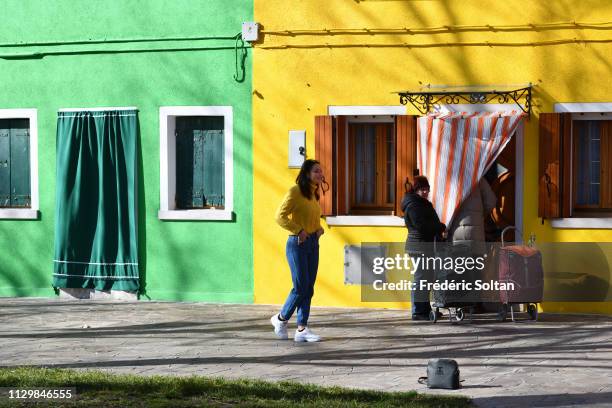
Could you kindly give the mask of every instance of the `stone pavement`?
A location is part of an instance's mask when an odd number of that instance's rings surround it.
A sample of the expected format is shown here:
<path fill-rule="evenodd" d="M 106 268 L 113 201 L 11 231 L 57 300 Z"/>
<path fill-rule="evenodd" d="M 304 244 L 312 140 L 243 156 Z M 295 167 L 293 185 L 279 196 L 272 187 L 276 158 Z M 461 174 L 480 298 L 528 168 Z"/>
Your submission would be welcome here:
<path fill-rule="evenodd" d="M 53 299 L 0 299 L 0 366 L 37 365 L 81 369 L 101 369 L 119 373 L 222 376 L 227 378 L 244 377 L 268 380 L 291 380 L 320 384 L 394 391 L 412 390 L 471 396 L 478 407 L 612 407 L 612 317 L 599 316 L 542 314 L 538 322 L 497 323 L 492 316 L 478 315 L 473 323 L 450 324 L 447 320 L 435 323 L 409 321 L 408 311 L 369 309 L 314 308 L 311 317 L 312 329 L 326 338 L 324 342 L 307 344 L 276 340 L 268 320 L 277 308 L 272 306 L 150 302 L 61 301 Z M 432 391 L 417 383 L 417 377 L 424 375 L 427 360 L 434 357 L 454 358 L 459 362 L 464 386 L 458 391 Z"/>

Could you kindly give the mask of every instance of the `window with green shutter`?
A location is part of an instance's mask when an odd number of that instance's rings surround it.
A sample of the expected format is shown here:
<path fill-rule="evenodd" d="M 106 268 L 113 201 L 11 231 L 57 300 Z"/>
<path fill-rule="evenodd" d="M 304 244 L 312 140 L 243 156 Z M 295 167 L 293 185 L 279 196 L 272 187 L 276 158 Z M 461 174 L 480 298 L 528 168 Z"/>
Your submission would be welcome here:
<path fill-rule="evenodd" d="M 223 209 L 225 205 L 225 189 L 224 134 L 224 116 L 177 116 L 176 121 L 176 208 L 181 209 L 208 208 L 216 208 Z"/>
<path fill-rule="evenodd" d="M 5 208 L 29 208 L 31 204 L 30 175 L 30 146 L 29 123 L 29 119 L 0 119 L 0 207 Z"/>

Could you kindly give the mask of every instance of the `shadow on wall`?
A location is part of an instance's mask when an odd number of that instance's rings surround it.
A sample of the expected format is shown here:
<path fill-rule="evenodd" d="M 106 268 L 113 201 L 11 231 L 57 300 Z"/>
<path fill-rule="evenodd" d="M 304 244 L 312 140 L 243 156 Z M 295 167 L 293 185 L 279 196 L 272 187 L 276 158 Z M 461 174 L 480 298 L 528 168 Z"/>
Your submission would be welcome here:
<path fill-rule="evenodd" d="M 143 165 L 142 138 L 141 133 L 140 118 L 137 124 L 137 201 L 137 230 L 138 248 L 139 278 L 139 287 L 138 296 L 146 296 L 147 270 L 147 237 L 146 218 L 147 212 L 146 210 L 144 170 Z"/>
<path fill-rule="evenodd" d="M 31 291 L 36 288 L 49 287 L 49 297 L 53 293 L 51 287 L 51 274 L 52 266 L 51 262 L 45 263 L 50 269 L 45 269 L 38 266 L 32 256 L 33 253 L 41 252 L 41 248 L 36 248 L 34 244 L 38 241 L 33 238 L 26 241 L 20 240 L 16 246 L 16 237 L 13 229 L 4 228 L 0 228 L 0 245 L 4 248 L 14 248 L 9 251 L 4 251 L 4 255 L 7 259 L 0 262 L 0 288 L 10 289 L 9 296 L 23 297 L 32 295 Z M 2 222 L 11 223 L 14 225 L 29 224 L 33 222 L 40 228 L 41 215 L 37 221 L 27 220 L 5 220 Z M 47 239 L 43 242 L 51 242 L 52 247 L 53 240 L 51 235 L 51 239 Z M 25 232 L 21 237 L 28 236 Z"/>
<path fill-rule="evenodd" d="M 606 254 L 612 253 L 612 243 L 595 243 L 581 242 L 579 243 L 543 243 L 538 246 L 542 253 L 545 280 L 544 297 L 545 301 L 560 302 L 599 302 L 608 300 L 608 294 L 610 290 L 610 266 Z"/>

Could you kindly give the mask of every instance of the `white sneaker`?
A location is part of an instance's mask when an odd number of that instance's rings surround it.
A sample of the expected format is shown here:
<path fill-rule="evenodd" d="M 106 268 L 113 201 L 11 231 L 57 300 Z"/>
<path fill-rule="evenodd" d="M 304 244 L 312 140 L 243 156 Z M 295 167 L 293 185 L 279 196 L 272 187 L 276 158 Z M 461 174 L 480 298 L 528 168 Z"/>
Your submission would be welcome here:
<path fill-rule="evenodd" d="M 301 331 L 296 330 L 294 337 L 294 341 L 297 342 L 316 342 L 321 341 L 321 337 L 317 335 L 310 331 L 310 330 L 307 326 L 303 331 L 299 332 Z"/>
<path fill-rule="evenodd" d="M 288 321 L 281 321 L 279 318 L 279 314 L 276 314 L 270 318 L 271 324 L 273 325 L 275 334 L 277 335 L 277 337 L 283 340 L 287 340 L 288 339 L 288 335 L 287 328 Z"/>

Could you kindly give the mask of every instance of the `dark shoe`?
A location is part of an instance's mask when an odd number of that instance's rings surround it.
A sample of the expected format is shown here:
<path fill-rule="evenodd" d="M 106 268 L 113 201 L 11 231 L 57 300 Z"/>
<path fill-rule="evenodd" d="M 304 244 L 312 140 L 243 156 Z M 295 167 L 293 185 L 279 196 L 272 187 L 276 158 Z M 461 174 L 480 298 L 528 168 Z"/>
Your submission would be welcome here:
<path fill-rule="evenodd" d="M 478 303 L 473 306 L 473 313 L 476 314 L 482 314 L 486 312 L 483 304 L 482 303 Z"/>
<path fill-rule="evenodd" d="M 429 321 L 429 314 L 412 314 L 412 320 L 415 321 Z"/>

